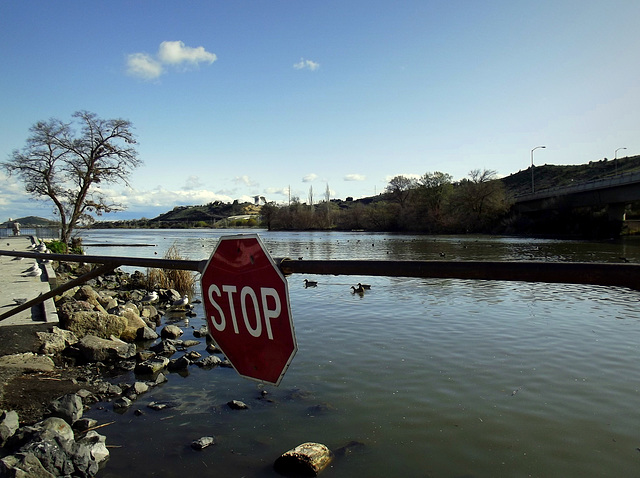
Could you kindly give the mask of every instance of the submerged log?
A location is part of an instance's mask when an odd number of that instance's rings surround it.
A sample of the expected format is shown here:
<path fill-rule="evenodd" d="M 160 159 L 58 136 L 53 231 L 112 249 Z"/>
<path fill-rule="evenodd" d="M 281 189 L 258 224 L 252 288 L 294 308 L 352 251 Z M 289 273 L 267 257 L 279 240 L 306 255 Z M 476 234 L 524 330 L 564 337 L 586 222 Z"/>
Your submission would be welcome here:
<path fill-rule="evenodd" d="M 286 452 L 277 459 L 274 464 L 274 468 L 277 472 L 286 476 L 316 476 L 331 462 L 333 455 L 331 451 L 325 445 L 311 442 L 306 442 Z"/>

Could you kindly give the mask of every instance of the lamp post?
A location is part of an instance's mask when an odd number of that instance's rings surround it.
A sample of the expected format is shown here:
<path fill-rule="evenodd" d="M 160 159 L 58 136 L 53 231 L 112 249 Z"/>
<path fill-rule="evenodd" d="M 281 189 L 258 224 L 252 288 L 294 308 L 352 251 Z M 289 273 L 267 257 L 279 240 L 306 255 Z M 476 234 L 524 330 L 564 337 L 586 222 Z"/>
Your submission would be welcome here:
<path fill-rule="evenodd" d="M 617 176 L 617 152 L 620 150 L 624 150 L 628 149 L 626 147 L 616 148 L 614 155 L 615 173 Z"/>
<path fill-rule="evenodd" d="M 534 174 L 534 159 L 533 154 L 536 149 L 545 148 L 547 147 L 545 146 L 537 146 L 531 150 L 531 177 L 532 193 L 535 193 Z"/>

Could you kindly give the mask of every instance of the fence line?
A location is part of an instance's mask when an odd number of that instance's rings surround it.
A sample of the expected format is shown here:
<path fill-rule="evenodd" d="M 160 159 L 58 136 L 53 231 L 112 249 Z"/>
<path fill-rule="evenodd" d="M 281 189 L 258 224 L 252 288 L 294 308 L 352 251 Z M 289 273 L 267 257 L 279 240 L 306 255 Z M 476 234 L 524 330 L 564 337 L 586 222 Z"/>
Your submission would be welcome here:
<path fill-rule="evenodd" d="M 294 260 L 287 258 L 274 259 L 284 274 L 302 274 L 382 276 L 461 279 L 472 280 L 491 280 L 583 284 L 626 287 L 640 291 L 640 264 L 513 261 L 425 261 L 367 260 Z M 59 261 L 107 264 L 114 268 L 121 266 L 187 270 L 202 273 L 208 261 L 181 260 L 108 256 L 56 254 L 43 254 L 35 252 L 0 251 L 0 255 L 5 255 L 39 259 L 46 258 Z"/>

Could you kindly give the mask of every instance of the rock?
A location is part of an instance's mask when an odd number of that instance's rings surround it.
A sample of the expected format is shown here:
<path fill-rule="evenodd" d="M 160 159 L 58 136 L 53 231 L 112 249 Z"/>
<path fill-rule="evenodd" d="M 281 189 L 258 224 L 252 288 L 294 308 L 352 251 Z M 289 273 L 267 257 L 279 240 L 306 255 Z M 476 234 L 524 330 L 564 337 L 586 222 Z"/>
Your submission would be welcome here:
<path fill-rule="evenodd" d="M 8 411 L 2 410 L 0 413 L 0 446 L 4 446 L 7 440 L 15 434 L 19 427 L 19 419 L 18 414 L 14 411 Z"/>
<path fill-rule="evenodd" d="M 79 445 L 87 448 L 92 462 L 95 462 L 97 466 L 109 457 L 109 452 L 106 443 L 106 437 L 97 433 L 97 432 L 93 430 L 88 432 L 85 436 L 78 441 Z M 98 469 L 95 470 L 97 473 Z"/>
<path fill-rule="evenodd" d="M 47 355 L 53 355 L 61 353 L 65 348 L 78 342 L 78 338 L 73 332 L 59 328 L 54 326 L 51 332 L 36 332 L 36 335 L 40 343 L 40 352 Z"/>
<path fill-rule="evenodd" d="M 176 404 L 172 402 L 159 402 L 153 401 L 155 402 L 150 402 L 147 406 L 147 407 L 157 411 L 163 410 L 168 408 L 172 408 L 176 406 Z"/>
<path fill-rule="evenodd" d="M 218 357 L 213 355 L 210 355 L 196 362 L 196 365 L 202 368 L 211 368 L 222 364 L 222 360 Z"/>
<path fill-rule="evenodd" d="M 187 353 L 184 356 L 192 362 L 194 362 L 198 360 L 202 357 L 200 353 L 196 351 L 191 351 Z"/>
<path fill-rule="evenodd" d="M 25 478 L 56 478 L 56 476 L 46 470 L 35 455 L 31 453 L 18 453 L 20 454 L 10 455 L 5 457 L 0 460 L 0 476 L 6 477 Z"/>
<path fill-rule="evenodd" d="M 356 441 L 350 441 L 345 445 L 337 449 L 333 452 L 335 456 L 345 456 L 350 454 L 365 447 L 364 443 Z"/>
<path fill-rule="evenodd" d="M 172 325 L 167 325 L 162 329 L 161 333 L 161 337 L 164 339 L 168 338 L 169 339 L 175 339 L 179 337 L 183 334 L 183 332 L 178 326 Z"/>
<path fill-rule="evenodd" d="M 75 421 L 72 426 L 73 429 L 82 432 L 86 431 L 91 428 L 95 427 L 98 423 L 98 421 L 94 419 L 90 418 L 81 418 Z"/>
<path fill-rule="evenodd" d="M 149 384 L 148 386 L 145 382 L 137 381 L 136 381 L 131 388 L 137 396 L 147 392 L 149 389 Z"/>
<path fill-rule="evenodd" d="M 206 337 L 208 334 L 208 328 L 207 326 L 203 326 L 199 328 L 201 329 L 197 329 L 193 331 L 193 333 L 194 337 L 199 338 Z"/>
<path fill-rule="evenodd" d="M 151 385 L 152 386 L 156 386 L 160 384 L 164 383 L 168 381 L 167 377 L 161 372 L 156 376 L 155 382 L 154 380 Z"/>
<path fill-rule="evenodd" d="M 67 320 L 62 323 L 63 327 L 75 333 L 78 338 L 82 338 L 89 335 L 101 338 L 106 339 L 112 336 L 119 337 L 124 331 L 127 326 L 127 319 L 120 316 L 93 311 L 78 311 L 72 313 Z"/>
<path fill-rule="evenodd" d="M 133 402 L 130 398 L 123 396 L 120 397 L 113 401 L 113 406 L 114 410 L 122 409 L 126 409 L 130 407 L 131 406 Z"/>
<path fill-rule="evenodd" d="M 147 341 L 150 340 L 154 340 L 158 338 L 158 334 L 150 327 L 146 325 L 145 326 L 137 331 L 137 340 Z"/>
<path fill-rule="evenodd" d="M 191 447 L 196 450 L 201 450 L 205 448 L 214 444 L 215 443 L 214 438 L 215 437 L 209 436 L 199 438 L 191 443 Z"/>
<path fill-rule="evenodd" d="M 166 367 L 169 363 L 169 359 L 165 357 L 154 357 L 154 358 L 147 360 L 136 365 L 135 369 L 135 373 L 144 375 L 147 374 L 153 375 Z"/>
<path fill-rule="evenodd" d="M 64 419 L 67 423 L 71 425 L 82 417 L 83 411 L 83 404 L 81 399 L 76 393 L 65 395 L 57 399 L 53 400 L 49 406 L 49 415 Z"/>
<path fill-rule="evenodd" d="M 127 359 L 135 356 L 136 352 L 136 346 L 120 340 L 104 339 L 96 336 L 88 335 L 82 338 L 78 343 L 78 347 L 86 360 L 94 362 L 123 359 Z"/>
<path fill-rule="evenodd" d="M 26 352 L 28 353 L 23 353 L 0 356 L 0 367 L 22 369 L 26 371 L 52 371 L 55 369 L 55 365 L 50 357 Z"/>
<path fill-rule="evenodd" d="M 222 350 L 219 348 L 213 343 L 209 343 L 206 348 L 206 351 L 211 354 L 216 353 L 222 353 Z"/>
<path fill-rule="evenodd" d="M 325 445 L 311 442 L 307 442 L 297 446 L 293 449 L 286 452 L 277 459 L 274 464 L 274 468 L 278 473 L 286 475 L 303 476 L 316 476 L 331 462 L 333 455 L 331 451 Z"/>
<path fill-rule="evenodd" d="M 183 356 L 177 359 L 171 360 L 170 361 L 167 367 L 171 371 L 186 370 L 191 363 L 189 359 L 185 356 L 183 354 Z"/>
<path fill-rule="evenodd" d="M 200 345 L 201 342 L 197 340 L 183 340 L 181 346 L 184 349 L 191 347 Z"/>
<path fill-rule="evenodd" d="M 248 404 L 247 406 L 244 402 L 237 400 L 232 400 L 227 403 L 227 404 L 231 409 L 236 410 L 244 410 L 249 409 Z"/>
<path fill-rule="evenodd" d="M 169 356 L 176 352 L 177 348 L 168 340 L 162 340 L 157 344 L 154 345 L 149 349 L 159 355 Z"/>

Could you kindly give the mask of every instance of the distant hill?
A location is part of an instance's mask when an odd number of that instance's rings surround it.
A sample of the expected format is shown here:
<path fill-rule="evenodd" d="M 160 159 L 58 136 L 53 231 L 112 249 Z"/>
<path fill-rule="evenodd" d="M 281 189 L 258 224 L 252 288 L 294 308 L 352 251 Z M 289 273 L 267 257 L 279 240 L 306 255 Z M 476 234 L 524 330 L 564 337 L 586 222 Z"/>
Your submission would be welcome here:
<path fill-rule="evenodd" d="M 34 226 L 55 226 L 59 223 L 45 218 L 34 216 L 26 216 L 28 217 L 15 218 L 10 221 L 6 221 L 0 224 L 0 228 L 10 228 L 13 222 L 18 222 L 22 226 L 27 226 L 25 227 Z"/>
<path fill-rule="evenodd" d="M 640 155 L 612 160 L 605 159 L 598 161 L 592 161 L 587 164 L 566 166 L 556 165 L 549 165 L 535 166 L 534 173 L 535 190 L 539 191 L 550 188 L 568 186 L 579 183 L 612 177 L 616 175 L 640 171 Z M 508 193 L 513 197 L 518 195 L 530 193 L 532 188 L 531 179 L 531 168 L 525 169 L 501 179 Z"/>

